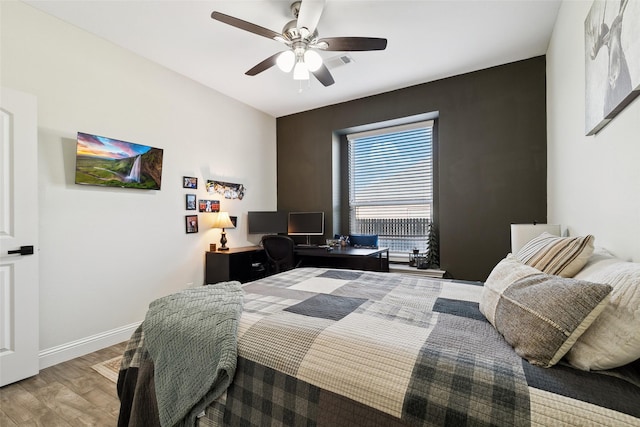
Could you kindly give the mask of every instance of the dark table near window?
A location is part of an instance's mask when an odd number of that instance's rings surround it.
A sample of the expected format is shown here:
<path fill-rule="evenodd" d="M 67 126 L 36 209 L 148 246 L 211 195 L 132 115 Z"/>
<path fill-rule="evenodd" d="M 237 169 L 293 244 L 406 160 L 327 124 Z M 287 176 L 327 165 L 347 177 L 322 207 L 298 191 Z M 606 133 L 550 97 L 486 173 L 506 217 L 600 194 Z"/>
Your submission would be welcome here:
<path fill-rule="evenodd" d="M 389 249 L 385 247 L 375 248 L 349 247 L 338 247 L 330 249 L 323 247 L 316 247 L 298 246 L 294 249 L 297 261 L 301 267 L 305 266 L 354 269 L 361 270 L 387 272 L 389 271 Z"/>

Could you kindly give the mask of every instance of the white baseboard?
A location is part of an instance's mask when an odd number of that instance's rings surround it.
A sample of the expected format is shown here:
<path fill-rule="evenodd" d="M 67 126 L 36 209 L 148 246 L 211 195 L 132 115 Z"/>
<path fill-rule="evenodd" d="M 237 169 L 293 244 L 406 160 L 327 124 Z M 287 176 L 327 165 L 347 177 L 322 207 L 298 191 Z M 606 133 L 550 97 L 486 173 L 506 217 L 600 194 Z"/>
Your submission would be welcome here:
<path fill-rule="evenodd" d="M 84 355 L 128 340 L 141 322 L 138 322 L 81 339 L 44 350 L 39 352 L 39 368 L 43 369 Z"/>

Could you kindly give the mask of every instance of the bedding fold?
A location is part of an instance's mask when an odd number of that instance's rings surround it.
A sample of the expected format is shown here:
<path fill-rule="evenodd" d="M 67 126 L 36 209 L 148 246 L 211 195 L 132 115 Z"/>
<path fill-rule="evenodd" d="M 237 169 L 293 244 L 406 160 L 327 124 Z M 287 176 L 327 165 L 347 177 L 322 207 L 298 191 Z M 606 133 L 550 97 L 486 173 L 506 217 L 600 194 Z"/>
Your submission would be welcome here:
<path fill-rule="evenodd" d="M 225 391 L 233 379 L 237 362 L 237 331 L 243 303 L 243 293 L 238 282 L 228 282 L 210 286 L 187 290 L 166 296 L 152 302 L 141 327 L 134 335 L 138 344 L 135 354 L 148 354 L 149 362 L 144 356 L 135 361 L 135 356 L 125 353 L 119 381 L 123 387 L 119 394 L 136 394 L 129 391 L 136 388 L 136 383 L 153 384 L 159 424 L 163 426 L 193 426 L 199 413 Z M 121 418 L 128 418 L 127 425 L 135 425 L 137 419 L 144 424 L 144 417 L 137 416 L 136 412 L 148 412 L 134 397 L 131 403 L 123 402 L 123 406 L 131 408 L 131 414 L 121 414 Z M 144 372 L 152 374 L 153 380 L 139 376 Z M 133 377 L 129 384 L 125 384 L 127 375 Z"/>

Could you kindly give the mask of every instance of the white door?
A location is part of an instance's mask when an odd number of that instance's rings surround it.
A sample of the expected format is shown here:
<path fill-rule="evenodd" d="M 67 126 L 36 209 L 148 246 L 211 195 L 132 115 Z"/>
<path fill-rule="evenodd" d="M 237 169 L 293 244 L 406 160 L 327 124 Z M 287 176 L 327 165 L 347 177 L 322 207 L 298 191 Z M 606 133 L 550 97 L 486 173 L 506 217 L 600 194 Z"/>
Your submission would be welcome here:
<path fill-rule="evenodd" d="M 0 294 L 0 387 L 37 374 L 39 370 L 38 350 L 39 346 L 39 287 L 38 258 L 38 179 L 37 156 L 37 100 L 34 96 L 6 88 L 0 88 Z M 30 246 L 34 253 L 28 254 Z"/>

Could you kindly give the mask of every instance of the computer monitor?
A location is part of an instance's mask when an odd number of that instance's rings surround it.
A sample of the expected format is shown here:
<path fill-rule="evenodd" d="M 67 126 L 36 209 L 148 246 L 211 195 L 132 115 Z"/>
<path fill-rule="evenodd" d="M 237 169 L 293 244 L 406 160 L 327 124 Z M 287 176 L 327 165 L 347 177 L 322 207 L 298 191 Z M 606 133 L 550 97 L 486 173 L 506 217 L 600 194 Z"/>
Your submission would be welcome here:
<path fill-rule="evenodd" d="M 288 234 L 296 236 L 301 235 L 307 236 L 307 241 L 309 241 L 309 236 L 314 235 L 324 235 L 324 212 L 289 212 L 288 219 Z"/>
<path fill-rule="evenodd" d="M 271 211 L 248 211 L 248 234 L 278 234 L 287 232 L 287 212 Z"/>

